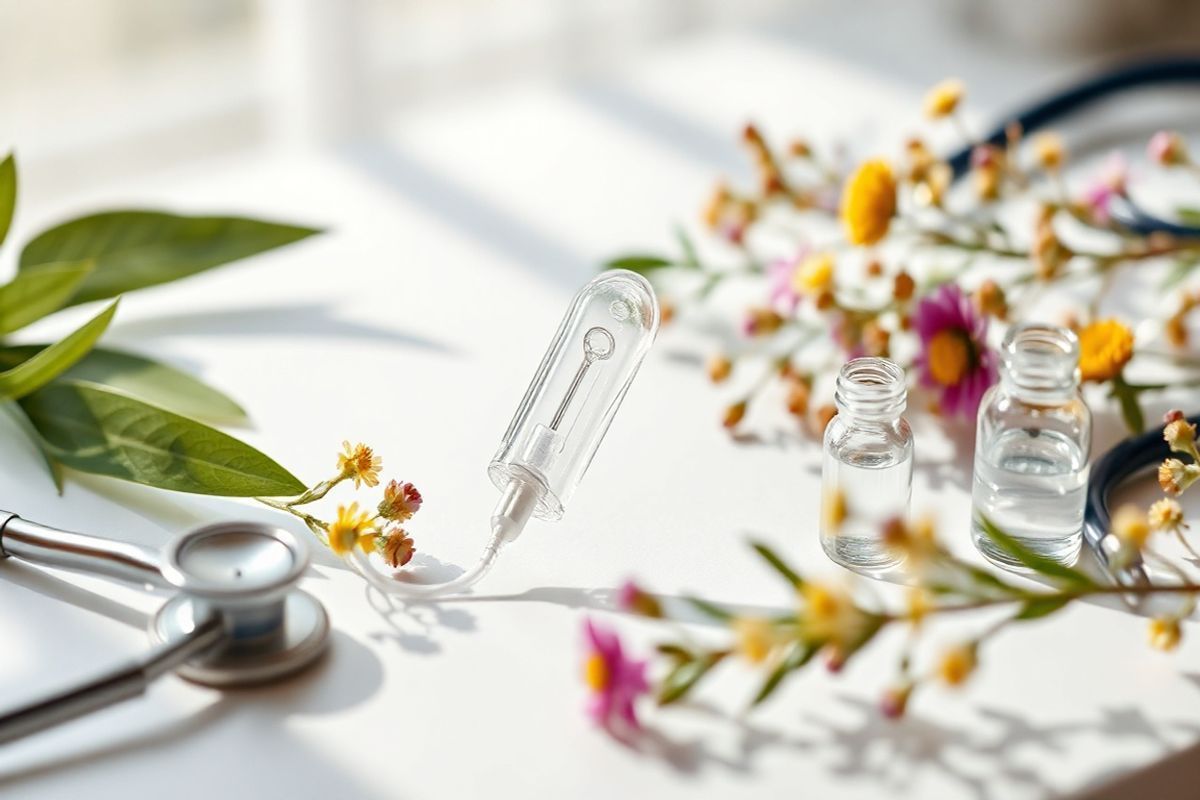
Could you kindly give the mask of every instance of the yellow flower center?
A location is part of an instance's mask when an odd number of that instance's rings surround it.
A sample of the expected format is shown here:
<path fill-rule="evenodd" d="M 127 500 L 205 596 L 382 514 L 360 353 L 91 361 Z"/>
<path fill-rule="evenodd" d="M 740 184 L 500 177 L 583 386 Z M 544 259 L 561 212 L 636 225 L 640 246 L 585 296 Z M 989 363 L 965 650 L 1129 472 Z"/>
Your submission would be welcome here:
<path fill-rule="evenodd" d="M 834 262 L 832 256 L 827 253 L 821 253 L 807 258 L 796 270 L 793 276 L 793 288 L 798 294 L 815 293 L 828 289 L 832 286 L 834 270 Z"/>
<path fill-rule="evenodd" d="M 842 199 L 841 214 L 849 241 L 856 245 L 868 245 L 876 243 L 886 235 L 897 206 L 897 183 L 890 166 L 883 160 L 871 160 L 862 164 L 847 182 Z"/>
<path fill-rule="evenodd" d="M 1112 379 L 1118 375 L 1132 356 L 1134 339 L 1132 332 L 1120 322 L 1111 319 L 1091 323 L 1079 335 L 1081 377 L 1083 381 L 1101 382 Z"/>
<path fill-rule="evenodd" d="M 971 365 L 971 349 L 965 336 L 959 331 L 948 329 L 939 332 L 931 339 L 928 348 L 928 363 L 930 372 L 935 381 L 945 386 L 957 385 L 964 379 Z"/>
<path fill-rule="evenodd" d="M 593 690 L 598 692 L 604 690 L 608 687 L 610 679 L 610 673 L 607 663 L 599 653 L 592 653 L 585 662 L 585 683 Z"/>

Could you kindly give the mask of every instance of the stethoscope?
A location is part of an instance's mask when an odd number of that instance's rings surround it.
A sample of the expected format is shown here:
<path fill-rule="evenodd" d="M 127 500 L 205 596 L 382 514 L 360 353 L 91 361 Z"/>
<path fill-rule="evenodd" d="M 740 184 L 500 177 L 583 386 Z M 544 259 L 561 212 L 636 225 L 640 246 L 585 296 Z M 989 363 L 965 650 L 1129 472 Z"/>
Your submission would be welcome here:
<path fill-rule="evenodd" d="M 51 528 L 0 510 L 0 559 L 11 557 L 41 565 L 106 576 L 134 584 L 176 591 L 154 614 L 148 630 L 153 646 L 134 662 L 102 674 L 79 685 L 0 714 L 0 745 L 144 693 L 151 682 L 171 671 L 197 684 L 224 688 L 272 682 L 292 675 L 313 664 L 328 646 L 330 626 L 321 602 L 296 587 L 310 562 L 305 544 L 288 531 L 254 522 L 224 522 L 200 527 L 178 536 L 160 552 L 126 542 Z"/>

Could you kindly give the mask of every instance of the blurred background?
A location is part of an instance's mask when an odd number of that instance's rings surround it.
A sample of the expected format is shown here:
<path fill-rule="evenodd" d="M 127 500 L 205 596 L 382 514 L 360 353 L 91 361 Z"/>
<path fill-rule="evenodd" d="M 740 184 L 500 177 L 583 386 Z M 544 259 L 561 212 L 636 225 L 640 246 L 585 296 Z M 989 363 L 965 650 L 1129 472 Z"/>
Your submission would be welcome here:
<path fill-rule="evenodd" d="M 1183 0 L 929 0 L 900 4 L 874 0 L 846 3 L 823 0 L 463 0 L 0 0 L 0 147 L 19 147 L 27 201 L 54 200 L 87 186 L 224 152 L 270 147 L 320 146 L 375 137 L 407 111 L 449 101 L 467 102 L 505 85 L 533 81 L 587 84 L 676 45 L 732 32 L 760 38 L 765 46 L 813 49 L 856 70 L 912 83 L 914 94 L 948 73 L 967 78 L 975 98 L 997 106 L 1023 99 L 1037 85 L 1052 86 L 1088 66 L 1136 52 L 1194 50 L 1200 45 L 1200 5 Z M 699 81 L 691 90 L 701 98 L 706 87 Z"/>

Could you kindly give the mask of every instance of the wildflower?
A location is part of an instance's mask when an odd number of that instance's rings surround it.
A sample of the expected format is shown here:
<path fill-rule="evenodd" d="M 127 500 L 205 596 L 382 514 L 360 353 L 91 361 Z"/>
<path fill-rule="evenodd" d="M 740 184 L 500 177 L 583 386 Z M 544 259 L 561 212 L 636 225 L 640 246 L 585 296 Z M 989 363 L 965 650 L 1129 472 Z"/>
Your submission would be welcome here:
<path fill-rule="evenodd" d="M 724 413 L 722 425 L 727 429 L 733 429 L 741 422 L 745 415 L 748 405 L 746 401 L 740 401 L 727 407 Z"/>
<path fill-rule="evenodd" d="M 800 293 L 795 285 L 795 276 L 805 256 L 802 252 L 793 258 L 779 259 L 771 262 L 767 268 L 767 275 L 771 305 L 788 313 L 794 312 L 800 300 Z"/>
<path fill-rule="evenodd" d="M 848 180 L 843 194 L 841 214 L 849 241 L 856 245 L 870 245 L 876 243 L 886 235 L 897 206 L 895 177 L 887 163 L 881 160 L 871 160 L 862 164 Z"/>
<path fill-rule="evenodd" d="M 1162 130 L 1153 135 L 1148 144 L 1147 152 L 1150 159 L 1163 166 L 1174 166 L 1188 163 L 1189 159 L 1185 143 L 1177 132 Z"/>
<path fill-rule="evenodd" d="M 973 295 L 976 308 L 983 314 L 991 316 L 1002 321 L 1006 319 L 1008 311 L 1007 300 L 1004 292 L 997 282 L 991 279 L 987 279 L 980 286 Z"/>
<path fill-rule="evenodd" d="M 981 199 L 988 200 L 995 199 L 999 194 L 1001 179 L 1005 166 L 1005 153 L 1000 148 L 989 144 L 983 144 L 974 148 L 971 153 L 971 166 L 975 181 L 977 194 Z"/>
<path fill-rule="evenodd" d="M 661 605 L 656 597 L 642 589 L 634 580 L 627 580 L 618 590 L 616 600 L 617 607 L 624 612 L 652 618 L 661 618 L 663 614 Z"/>
<path fill-rule="evenodd" d="M 379 504 L 377 510 L 380 517 L 387 520 L 398 522 L 404 522 L 412 518 L 421 507 L 423 501 L 420 493 L 412 483 L 391 480 L 385 488 L 383 498 Z"/>
<path fill-rule="evenodd" d="M 832 307 L 835 302 L 835 298 L 832 292 L 828 291 L 823 291 L 817 295 L 815 303 L 817 310 L 826 310 Z"/>
<path fill-rule="evenodd" d="M 783 324 L 785 320 L 780 314 L 773 309 L 758 307 L 747 310 L 742 327 L 743 332 L 746 336 L 755 337 L 770 335 L 778 330 Z"/>
<path fill-rule="evenodd" d="M 1111 204 L 1114 199 L 1125 195 L 1128 170 L 1128 164 L 1120 153 L 1112 153 L 1108 159 L 1105 167 L 1098 179 L 1085 192 L 1084 203 L 1092 219 L 1099 224 L 1106 225 L 1111 221 Z"/>
<path fill-rule="evenodd" d="M 1054 209 L 1045 205 L 1039 213 L 1035 225 L 1031 254 L 1036 273 L 1042 280 L 1052 280 L 1059 271 L 1074 255 L 1072 251 L 1062 243 L 1054 229 L 1053 225 Z"/>
<path fill-rule="evenodd" d="M 1183 411 L 1179 409 L 1171 409 L 1164 413 L 1163 420 L 1164 426 L 1176 421 L 1186 419 Z"/>
<path fill-rule="evenodd" d="M 910 274 L 902 270 L 896 274 L 893 283 L 893 298 L 898 301 L 905 301 L 911 298 L 915 291 L 915 282 Z"/>
<path fill-rule="evenodd" d="M 793 139 L 788 146 L 788 153 L 795 158 L 805 159 L 811 157 L 812 153 L 811 146 L 806 140 L 800 139 Z"/>
<path fill-rule="evenodd" d="M 357 501 L 347 506 L 339 505 L 336 520 L 327 527 L 328 544 L 335 554 L 343 556 L 351 552 L 356 546 L 369 553 L 373 545 L 377 528 L 368 511 L 360 511 Z"/>
<path fill-rule="evenodd" d="M 800 615 L 800 625 L 806 639 L 815 642 L 825 642 L 835 645 L 833 654 L 836 658 L 840 648 L 835 646 L 854 642 L 864 621 L 864 614 L 855 604 L 850 594 L 844 588 L 808 581 L 800 591 L 803 605 Z"/>
<path fill-rule="evenodd" d="M 938 160 L 930 166 L 924 178 L 915 184 L 914 198 L 917 203 L 924 206 L 940 207 L 953 178 L 953 174 L 948 164 Z"/>
<path fill-rule="evenodd" d="M 356 488 L 360 488 L 364 484 L 369 487 L 377 486 L 379 481 L 378 475 L 382 467 L 382 459 L 373 453 L 373 449 L 362 443 L 351 446 L 349 441 L 343 441 L 343 451 L 338 457 L 338 468 L 342 477 L 353 479 Z"/>
<path fill-rule="evenodd" d="M 669 301 L 662 301 L 660 305 L 660 325 L 664 326 L 672 322 L 676 315 L 676 308 L 675 304 Z"/>
<path fill-rule="evenodd" d="M 402 527 L 397 525 L 391 527 L 382 535 L 376 538 L 376 548 L 388 564 L 394 568 L 403 567 L 410 562 L 416 550 L 414 541 Z"/>
<path fill-rule="evenodd" d="M 1187 327 L 1183 313 L 1176 313 L 1169 318 L 1165 324 L 1164 332 L 1166 337 L 1171 345 L 1178 348 L 1186 347 L 1189 339 Z"/>
<path fill-rule="evenodd" d="M 1178 619 L 1170 617 L 1156 617 L 1149 623 L 1149 641 L 1152 647 L 1164 651 L 1170 651 L 1176 648 L 1181 641 L 1182 633 Z"/>
<path fill-rule="evenodd" d="M 1190 424 L 1184 419 L 1175 419 L 1165 425 L 1163 437 L 1172 452 L 1192 453 L 1195 448 L 1197 430 L 1195 425 Z"/>
<path fill-rule="evenodd" d="M 701 215 L 704 223 L 707 227 L 714 230 L 718 228 L 732 199 L 732 195 L 727 185 L 722 182 L 715 187 L 704 207 Z"/>
<path fill-rule="evenodd" d="M 915 687 L 911 681 L 906 681 L 898 685 L 888 688 L 884 693 L 880 701 L 880 712 L 886 719 L 897 719 L 903 716 L 906 710 L 907 704 Z"/>
<path fill-rule="evenodd" d="M 1113 516 L 1111 526 L 1113 534 L 1124 544 L 1139 550 L 1144 546 L 1151 532 L 1146 515 L 1135 505 L 1123 505 Z"/>
<path fill-rule="evenodd" d="M 888 357 L 890 348 L 890 332 L 876 320 L 870 320 L 863 326 L 862 337 L 863 349 L 867 355 L 879 357 Z"/>
<path fill-rule="evenodd" d="M 951 648 L 944 652 L 939 660 L 937 670 L 940 677 L 945 683 L 951 686 L 960 686 L 968 679 L 977 666 L 977 643 L 969 642 Z"/>
<path fill-rule="evenodd" d="M 835 406 L 831 404 L 824 404 L 816 409 L 814 420 L 814 432 L 819 435 L 823 433 L 831 421 L 837 414 L 837 410 Z"/>
<path fill-rule="evenodd" d="M 1054 133 L 1041 133 L 1032 141 L 1037 161 L 1044 170 L 1054 172 L 1060 169 L 1066 157 L 1065 148 L 1061 137 Z"/>
<path fill-rule="evenodd" d="M 761 663 L 767 659 L 780 641 L 776 631 L 769 621 L 758 617 L 738 617 L 733 621 L 732 626 L 736 641 L 736 649 L 739 655 L 748 661 L 755 664 Z"/>
<path fill-rule="evenodd" d="M 789 413 L 797 417 L 803 417 L 808 411 L 810 402 L 811 388 L 807 381 L 799 379 L 789 381 L 789 387 L 786 400 L 786 406 Z"/>
<path fill-rule="evenodd" d="M 907 597 L 906 619 L 915 627 L 920 625 L 933 606 L 928 591 L 920 587 L 910 587 Z"/>
<path fill-rule="evenodd" d="M 708 361 L 707 366 L 707 370 L 709 378 L 713 383 L 720 383 L 726 380 L 730 375 L 732 371 L 733 365 L 732 361 L 726 356 L 722 354 L 718 354 L 711 357 Z"/>
<path fill-rule="evenodd" d="M 926 116 L 932 119 L 939 119 L 954 113 L 965 94 L 965 86 L 961 80 L 955 79 L 946 79 L 936 85 L 925 95 L 924 108 Z"/>
<path fill-rule="evenodd" d="M 1189 527 L 1184 520 L 1183 509 L 1177 501 L 1167 498 L 1162 498 L 1151 505 L 1147 516 L 1150 528 L 1158 531 L 1178 534 Z"/>
<path fill-rule="evenodd" d="M 1114 319 L 1091 322 L 1080 332 L 1079 337 L 1081 377 L 1083 381 L 1100 382 L 1110 380 L 1119 375 L 1132 356 L 1133 350 L 1133 334 L 1127 327 Z"/>
<path fill-rule="evenodd" d="M 828 290 L 832 287 L 834 274 L 834 261 L 831 254 L 824 252 L 811 255 L 803 260 L 793 274 L 793 288 L 798 294 L 817 293 Z"/>
<path fill-rule="evenodd" d="M 920 371 L 921 385 L 940 390 L 939 405 L 945 412 L 973 419 L 985 391 L 996 381 L 998 372 L 995 354 L 986 345 L 987 319 L 976 311 L 971 302 L 956 285 L 946 284 L 919 302 L 914 315 L 914 324 L 921 341 L 921 350 L 915 362 Z"/>
<path fill-rule="evenodd" d="M 646 662 L 626 657 L 620 640 L 614 631 L 602 627 L 589 619 L 584 619 L 584 632 L 588 653 L 584 665 L 585 681 L 592 694 L 588 709 L 589 714 L 596 723 L 610 730 L 617 726 L 623 726 L 634 731 L 640 730 L 635 707 L 637 700 L 650 689 L 646 676 Z"/>
<path fill-rule="evenodd" d="M 1161 463 L 1158 472 L 1158 481 L 1163 491 L 1170 495 L 1179 495 L 1200 477 L 1200 467 L 1194 464 L 1186 464 L 1177 458 L 1168 458 Z"/>
<path fill-rule="evenodd" d="M 845 496 L 843 492 L 837 489 L 831 489 L 824 492 L 822 505 L 823 523 L 823 530 L 834 533 L 840 530 L 848 515 L 848 510 Z"/>
<path fill-rule="evenodd" d="M 905 175 L 907 179 L 915 184 L 925 181 L 934 164 L 938 163 L 936 158 L 922 139 L 914 137 L 909 139 L 906 143 Z"/>

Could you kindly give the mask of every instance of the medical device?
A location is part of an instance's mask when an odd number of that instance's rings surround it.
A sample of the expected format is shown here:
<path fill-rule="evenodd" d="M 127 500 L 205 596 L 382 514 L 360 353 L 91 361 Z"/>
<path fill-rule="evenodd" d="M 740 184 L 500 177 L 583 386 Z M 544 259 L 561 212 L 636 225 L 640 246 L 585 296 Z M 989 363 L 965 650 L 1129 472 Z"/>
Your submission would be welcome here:
<path fill-rule="evenodd" d="M 311 665 L 325 651 L 329 637 L 328 616 L 319 601 L 296 587 L 309 563 L 306 545 L 288 531 L 252 522 L 225 522 L 205 526 L 180 535 L 160 552 L 131 543 L 54 529 L 0 510 L 0 559 L 12 557 L 37 564 L 111 577 L 135 584 L 176 591 L 153 616 L 149 632 L 154 646 L 133 663 L 105 673 L 78 686 L 0 714 L 0 743 L 11 741 L 144 693 L 151 681 L 171 671 L 195 683 L 222 688 L 264 683 L 287 677 Z"/>

